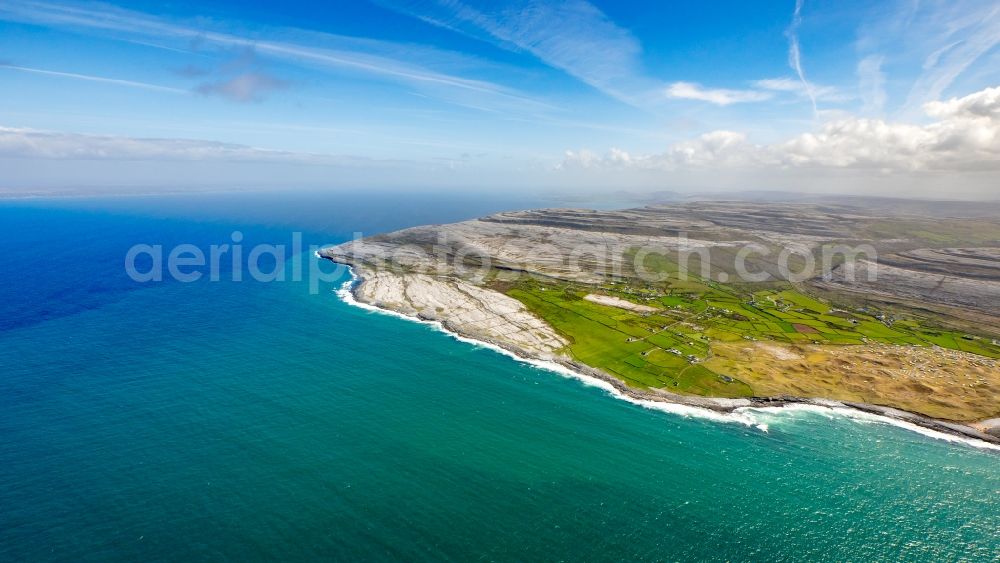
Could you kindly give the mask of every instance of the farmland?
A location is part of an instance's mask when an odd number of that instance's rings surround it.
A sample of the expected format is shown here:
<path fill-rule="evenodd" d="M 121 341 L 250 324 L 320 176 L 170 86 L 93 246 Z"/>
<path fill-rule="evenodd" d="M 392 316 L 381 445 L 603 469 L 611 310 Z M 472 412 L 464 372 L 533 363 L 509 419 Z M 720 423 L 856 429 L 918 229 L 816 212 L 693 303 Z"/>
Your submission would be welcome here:
<path fill-rule="evenodd" d="M 505 288 L 506 293 L 525 304 L 528 309 L 548 323 L 569 341 L 566 353 L 581 362 L 603 370 L 638 388 L 662 388 L 673 392 L 721 397 L 744 397 L 762 394 L 749 361 L 734 361 L 738 351 L 762 344 L 777 357 L 770 357 L 771 363 L 800 358 L 798 374 L 792 365 L 783 372 L 799 382 L 827 371 L 824 361 L 844 362 L 843 353 L 824 353 L 831 350 L 867 352 L 878 346 L 954 350 L 992 359 L 1000 358 L 1000 347 L 989 339 L 934 327 L 924 319 L 898 317 L 873 309 L 841 309 L 785 284 L 754 290 L 693 278 L 682 280 L 674 273 L 661 285 L 630 285 L 626 280 L 595 286 L 526 279 Z M 584 297 L 598 293 L 656 309 L 642 314 L 625 308 L 599 304 Z M 822 383 L 803 385 L 813 391 L 855 400 L 878 398 L 879 392 L 843 395 L 844 384 L 824 389 Z M 922 408 L 914 409 L 939 414 L 942 409 Z M 769 385 L 766 392 L 773 393 L 781 388 Z M 792 394 L 795 386 L 788 385 L 784 392 Z M 867 369 L 862 364 L 851 369 Z"/>

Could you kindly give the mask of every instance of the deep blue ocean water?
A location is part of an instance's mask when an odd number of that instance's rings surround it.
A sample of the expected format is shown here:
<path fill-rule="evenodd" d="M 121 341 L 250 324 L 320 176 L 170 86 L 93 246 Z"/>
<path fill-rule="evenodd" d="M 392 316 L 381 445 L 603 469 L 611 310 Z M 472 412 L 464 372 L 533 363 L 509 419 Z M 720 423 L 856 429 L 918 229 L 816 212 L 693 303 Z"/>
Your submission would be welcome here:
<path fill-rule="evenodd" d="M 472 197 L 261 195 L 238 197 L 223 195 L 38 201 L 0 203 L 0 561 L 340 559 L 463 560 L 772 559 L 795 560 L 1000 560 L 1000 453 L 946 442 L 888 425 L 807 411 L 754 414 L 767 429 L 652 411 L 610 397 L 603 391 L 451 338 L 429 327 L 345 305 L 333 293 L 347 274 L 311 293 L 306 282 L 234 282 L 225 270 L 219 281 L 135 283 L 124 274 L 123 258 L 134 243 L 207 246 L 231 242 L 232 231 L 244 233 L 244 244 L 289 244 L 292 230 L 302 230 L 305 244 L 337 243 L 353 236 L 425 223 L 452 221 L 539 202 Z"/>

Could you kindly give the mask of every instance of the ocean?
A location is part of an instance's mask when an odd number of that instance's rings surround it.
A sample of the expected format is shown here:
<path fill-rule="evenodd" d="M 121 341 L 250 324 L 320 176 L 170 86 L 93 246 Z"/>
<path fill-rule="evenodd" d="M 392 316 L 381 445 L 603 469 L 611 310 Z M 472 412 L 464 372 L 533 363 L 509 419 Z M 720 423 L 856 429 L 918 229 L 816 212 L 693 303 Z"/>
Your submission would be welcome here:
<path fill-rule="evenodd" d="M 288 244 L 299 230 L 305 247 L 282 266 L 291 273 L 298 259 L 307 273 L 314 266 L 307 246 L 342 242 L 355 236 L 428 223 L 450 222 L 505 209 L 552 205 L 550 201 L 445 195 L 301 193 L 22 200 L 0 205 L 0 561 L 175 560 L 753 560 L 1000 560 L 1000 452 L 930 436 L 873 419 L 814 409 L 762 410 L 728 418 L 651 409 L 612 397 L 606 390 L 454 338 L 432 327 L 350 305 L 336 295 L 350 274 L 324 263 L 324 280 L 310 292 L 310 281 L 235 281 L 230 262 L 222 261 L 218 280 L 137 282 L 125 274 L 124 258 L 133 245 L 230 245 L 237 230 L 243 245 Z"/>

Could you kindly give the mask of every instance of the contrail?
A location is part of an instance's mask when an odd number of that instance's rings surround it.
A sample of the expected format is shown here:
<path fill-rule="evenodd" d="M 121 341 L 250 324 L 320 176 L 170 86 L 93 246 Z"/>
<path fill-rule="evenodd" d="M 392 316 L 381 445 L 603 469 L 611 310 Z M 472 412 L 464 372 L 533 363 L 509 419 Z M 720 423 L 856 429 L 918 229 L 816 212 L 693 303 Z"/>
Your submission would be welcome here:
<path fill-rule="evenodd" d="M 0 68 L 3 68 L 25 72 L 73 79 L 112 84 L 155 91 L 185 94 L 190 93 L 185 90 L 141 82 L 126 80 L 101 77 L 89 75 L 25 67 L 7 64 L 0 64 Z"/>
<path fill-rule="evenodd" d="M 799 42 L 797 32 L 802 20 L 801 15 L 801 9 L 803 5 L 803 0 L 796 0 L 792 22 L 785 32 L 789 40 L 789 64 L 796 72 L 804 88 L 807 95 L 810 99 L 814 112 L 814 116 L 818 116 L 818 111 L 814 89 L 812 85 L 806 78 L 802 67 Z"/>

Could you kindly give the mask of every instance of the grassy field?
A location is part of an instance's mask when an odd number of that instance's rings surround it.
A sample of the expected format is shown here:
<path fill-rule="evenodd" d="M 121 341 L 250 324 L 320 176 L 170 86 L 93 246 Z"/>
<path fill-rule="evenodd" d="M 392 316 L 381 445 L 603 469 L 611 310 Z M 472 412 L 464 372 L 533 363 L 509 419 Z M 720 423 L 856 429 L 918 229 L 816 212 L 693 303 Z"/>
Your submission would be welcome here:
<path fill-rule="evenodd" d="M 596 304 L 582 298 L 590 291 L 577 287 L 525 283 L 508 290 L 508 294 L 523 302 L 534 313 L 545 320 L 570 341 L 569 353 L 581 362 L 607 371 L 631 385 L 642 388 L 665 388 L 679 392 L 715 396 L 750 396 L 753 392 L 745 383 L 725 378 L 701 366 L 699 361 L 707 358 L 710 353 L 707 337 L 690 327 L 680 326 L 683 321 L 697 318 L 699 314 L 676 312 L 666 309 L 660 313 L 643 315 L 622 309 Z"/>
<path fill-rule="evenodd" d="M 649 285 L 620 280 L 597 286 L 522 279 L 501 289 L 524 304 L 569 340 L 568 352 L 573 358 L 619 377 L 628 384 L 640 388 L 661 388 L 681 393 L 723 397 L 743 397 L 758 394 L 752 377 L 737 377 L 735 369 L 726 369 L 727 363 L 712 356 L 718 347 L 758 343 L 788 348 L 863 345 L 906 345 L 928 348 L 933 346 L 975 354 L 988 358 L 1000 358 L 1000 347 L 988 338 L 933 328 L 926 319 L 898 318 L 881 311 L 865 309 L 844 310 L 806 294 L 788 284 L 751 288 L 697 279 L 680 280 L 670 263 L 656 265 L 670 276 L 662 283 Z M 591 293 L 613 296 L 658 309 L 652 313 L 640 313 L 595 303 L 582 298 Z M 803 364 L 801 377 L 809 378 L 808 364 Z"/>

